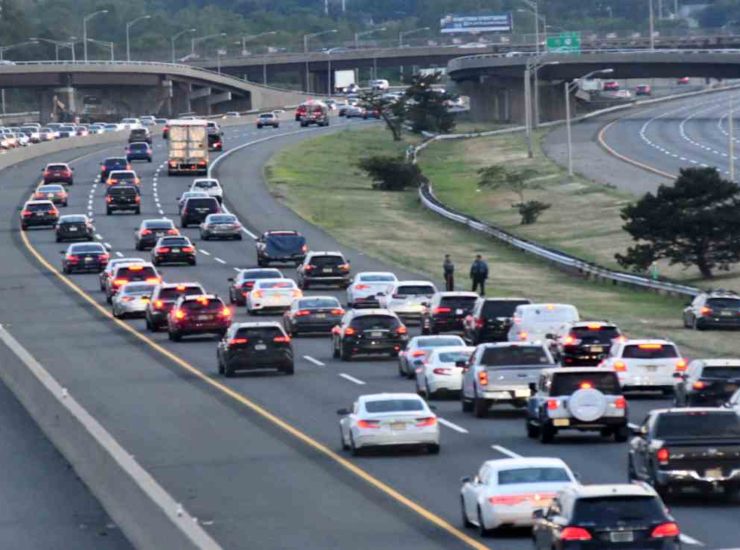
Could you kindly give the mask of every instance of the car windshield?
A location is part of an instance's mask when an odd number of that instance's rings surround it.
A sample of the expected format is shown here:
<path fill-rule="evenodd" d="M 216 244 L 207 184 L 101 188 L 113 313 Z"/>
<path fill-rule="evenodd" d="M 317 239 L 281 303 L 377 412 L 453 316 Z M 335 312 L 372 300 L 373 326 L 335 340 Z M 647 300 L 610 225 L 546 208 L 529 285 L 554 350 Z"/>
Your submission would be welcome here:
<path fill-rule="evenodd" d="M 553 378 L 550 390 L 550 395 L 554 397 L 571 395 L 580 389 L 597 389 L 602 393 L 608 395 L 621 395 L 622 392 L 617 375 L 613 372 L 608 372 L 596 373 L 592 372 L 576 373 L 564 373 L 556 372 Z"/>
<path fill-rule="evenodd" d="M 664 517 L 663 507 L 657 498 L 652 496 L 607 496 L 609 497 L 586 498 L 578 499 L 575 504 L 572 521 L 582 524 L 592 524 L 598 526 L 610 526 L 625 522 L 638 521 L 642 523 L 652 523 L 662 521 Z"/>
<path fill-rule="evenodd" d="M 291 280 L 283 280 L 281 281 L 276 281 L 272 282 L 268 281 L 261 282 L 257 285 L 259 289 L 269 289 L 280 290 L 291 289 L 295 288 L 295 283 Z"/>
<path fill-rule="evenodd" d="M 392 275 L 388 275 L 375 274 L 371 275 L 361 275 L 358 280 L 364 283 L 385 282 L 393 282 L 396 278 Z"/>
<path fill-rule="evenodd" d="M 711 308 L 726 309 L 740 309 L 740 298 L 711 298 L 707 300 L 707 306 Z"/>
<path fill-rule="evenodd" d="M 219 224 L 232 224 L 237 221 L 235 216 L 231 215 L 219 215 L 215 216 L 209 216 L 208 223 Z"/>
<path fill-rule="evenodd" d="M 438 347 L 455 346 L 464 345 L 460 337 L 428 337 L 426 338 L 420 338 L 416 339 L 414 344 L 417 348 L 421 348 L 425 349 Z"/>
<path fill-rule="evenodd" d="M 198 295 L 203 294 L 203 289 L 199 286 L 183 286 L 181 287 L 170 287 L 161 289 L 159 293 L 159 299 L 166 301 L 175 301 L 179 296 L 184 295 L 188 296 L 193 295 Z"/>
<path fill-rule="evenodd" d="M 460 361 L 467 361 L 470 356 L 473 350 L 469 351 L 441 352 L 437 355 L 439 362 L 444 363 L 448 363 L 452 364 L 456 363 Z"/>
<path fill-rule="evenodd" d="M 334 298 L 309 298 L 298 301 L 298 309 L 328 308 L 339 308 L 340 306 L 339 302 Z"/>
<path fill-rule="evenodd" d="M 661 439 L 666 438 L 740 438 L 740 416 L 731 411 L 689 411 L 677 413 L 664 413 L 658 417 L 656 427 L 656 437 Z"/>
<path fill-rule="evenodd" d="M 262 327 L 240 327 L 237 331 L 235 337 L 237 338 L 256 339 L 271 339 L 284 335 L 278 326 L 264 326 Z"/>
<path fill-rule="evenodd" d="M 432 296 L 435 292 L 435 288 L 430 285 L 405 285 L 401 286 L 398 286 L 394 294 L 398 296 Z"/>
<path fill-rule="evenodd" d="M 404 412 L 424 411 L 424 406 L 420 399 L 400 399 L 390 399 L 366 401 L 365 404 L 365 409 L 370 413 Z"/>
<path fill-rule="evenodd" d="M 496 318 L 500 317 L 507 318 L 511 318 L 517 306 L 530 303 L 526 300 L 486 300 L 482 307 L 482 316 L 488 318 Z"/>
<path fill-rule="evenodd" d="M 556 467 L 532 467 L 530 468 L 521 468 L 506 470 L 502 470 L 498 472 L 498 485 L 556 482 L 568 482 L 572 480 L 565 469 Z"/>
<path fill-rule="evenodd" d="M 705 366 L 702 371 L 701 378 L 717 378 L 721 379 L 736 378 L 740 378 L 740 364 L 736 365 L 720 366 Z"/>
<path fill-rule="evenodd" d="M 90 244 L 78 244 L 70 247 L 70 253 L 105 253 L 106 249 L 102 245 Z"/>
<path fill-rule="evenodd" d="M 254 280 L 263 279 L 278 278 L 282 278 L 282 274 L 277 270 L 254 270 L 250 271 L 245 271 L 241 273 L 241 280 Z"/>
<path fill-rule="evenodd" d="M 399 324 L 398 320 L 394 317 L 387 315 L 363 315 L 352 320 L 351 325 L 354 328 L 360 330 L 389 330 L 397 327 Z"/>
<path fill-rule="evenodd" d="M 506 366 L 543 365 L 551 362 L 542 346 L 508 345 L 510 346 L 503 346 L 489 347 L 484 350 L 480 361 L 482 365 L 493 367 L 502 366 Z"/>
<path fill-rule="evenodd" d="M 609 343 L 615 338 L 619 337 L 620 333 L 617 327 L 611 326 L 594 325 L 593 327 L 586 326 L 574 327 L 570 331 L 572 336 L 578 339 L 585 340 L 590 342 Z"/>
<path fill-rule="evenodd" d="M 640 344 L 638 345 L 626 345 L 621 356 L 624 358 L 635 359 L 655 359 L 674 358 L 678 357 L 678 353 L 674 345 L 654 344 Z"/>
<path fill-rule="evenodd" d="M 220 300 L 214 299 L 203 298 L 201 299 L 193 299 L 183 302 L 182 308 L 188 311 L 197 311 L 201 312 L 204 311 L 211 312 L 220 311 L 224 307 Z"/>

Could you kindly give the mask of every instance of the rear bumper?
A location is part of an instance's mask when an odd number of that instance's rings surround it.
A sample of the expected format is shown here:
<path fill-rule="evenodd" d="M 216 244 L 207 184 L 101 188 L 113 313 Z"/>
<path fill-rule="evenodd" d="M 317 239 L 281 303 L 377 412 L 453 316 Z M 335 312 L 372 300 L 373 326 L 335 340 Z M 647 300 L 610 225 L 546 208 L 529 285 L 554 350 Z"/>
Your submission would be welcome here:
<path fill-rule="evenodd" d="M 21 224 L 27 227 L 52 226 L 56 225 L 58 218 L 37 218 L 31 217 L 22 220 Z"/>
<path fill-rule="evenodd" d="M 603 417 L 591 422 L 584 422 L 572 417 L 566 418 L 548 418 L 546 422 L 550 426 L 560 431 L 565 430 L 592 431 L 597 431 L 608 428 L 610 429 L 623 427 L 627 425 L 627 420 L 626 416 L 619 417 L 616 416 L 612 417 Z M 566 419 L 568 424 L 564 425 Z"/>
<path fill-rule="evenodd" d="M 340 324 L 341 318 L 336 319 L 318 320 L 294 320 L 290 325 L 293 331 L 310 332 L 330 332 L 335 325 Z"/>
<path fill-rule="evenodd" d="M 659 484 L 664 485 L 705 488 L 730 486 L 729 487 L 740 488 L 740 469 L 736 469 L 729 472 L 729 474 L 718 477 L 714 477 L 703 475 L 696 471 L 692 470 L 658 470 L 655 475 L 655 479 Z"/>
<path fill-rule="evenodd" d="M 342 343 L 343 347 L 352 351 L 352 353 L 359 354 L 386 354 L 398 352 L 405 347 L 406 343 L 405 341 L 397 340 L 391 341 L 382 340 L 378 341 L 362 341 L 350 342 L 346 341 Z"/>
<path fill-rule="evenodd" d="M 165 254 L 161 255 L 153 255 L 152 259 L 160 263 L 190 263 L 194 262 L 196 258 L 195 254 Z"/>
<path fill-rule="evenodd" d="M 231 369 L 244 371 L 249 370 L 274 369 L 288 369 L 293 367 L 293 357 L 291 353 L 272 353 L 263 354 L 257 352 L 253 353 L 234 353 L 225 357 L 225 361 Z"/>
<path fill-rule="evenodd" d="M 57 237 L 62 240 L 70 240 L 85 239 L 89 239 L 93 237 L 93 232 L 82 231 L 76 232 L 57 231 Z"/>
<path fill-rule="evenodd" d="M 436 318 L 430 319 L 428 323 L 430 330 L 437 332 L 458 332 L 463 331 L 464 327 L 463 322 L 463 317 L 458 318 Z"/>
<path fill-rule="evenodd" d="M 327 276 L 304 276 L 303 281 L 311 284 L 340 285 L 345 285 L 349 284 L 350 279 L 350 275 L 331 275 Z"/>
<path fill-rule="evenodd" d="M 700 317 L 697 321 L 698 326 L 704 328 L 740 328 L 740 316 L 736 316 L 727 318 L 721 317 Z"/>
<path fill-rule="evenodd" d="M 385 430 L 378 434 L 366 433 L 370 430 L 366 430 L 352 434 L 356 447 L 385 446 L 405 446 L 439 444 L 439 430 L 419 430 L 414 428 L 395 432 Z"/>
<path fill-rule="evenodd" d="M 97 272 L 104 270 L 107 264 L 102 262 L 95 261 L 91 262 L 81 262 L 73 264 L 66 264 L 68 271 L 73 272 L 86 272 L 90 271 Z"/>

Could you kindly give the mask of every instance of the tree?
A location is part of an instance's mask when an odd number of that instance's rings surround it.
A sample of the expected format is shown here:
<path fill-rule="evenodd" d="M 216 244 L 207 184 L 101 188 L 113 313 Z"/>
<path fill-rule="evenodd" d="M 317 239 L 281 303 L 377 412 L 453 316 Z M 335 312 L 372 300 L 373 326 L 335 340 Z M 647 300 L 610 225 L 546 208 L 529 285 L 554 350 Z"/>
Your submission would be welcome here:
<path fill-rule="evenodd" d="M 387 127 L 391 131 L 394 141 L 402 141 L 402 132 L 407 110 L 407 100 L 405 96 L 398 98 L 385 96 L 377 91 L 365 91 L 360 96 L 363 106 L 370 110 L 375 110 L 379 112 Z"/>
<path fill-rule="evenodd" d="M 408 187 L 414 186 L 417 187 L 422 183 L 422 175 L 419 167 L 415 164 L 408 162 L 402 157 L 380 156 L 380 155 L 361 159 L 357 164 L 359 168 L 367 173 L 374 181 L 373 186 L 374 189 L 389 191 L 401 191 Z"/>
<path fill-rule="evenodd" d="M 453 95 L 433 86 L 441 81 L 441 73 L 437 72 L 430 74 L 418 74 L 413 77 L 412 82 L 405 92 L 405 97 L 408 108 L 406 118 L 410 124 L 413 132 L 418 133 L 425 131 L 440 133 L 449 133 L 454 129 L 455 121 L 447 106 L 448 101 L 454 99 Z"/>
<path fill-rule="evenodd" d="M 478 187 L 489 187 L 494 189 L 505 188 L 517 194 L 520 202 L 511 205 L 517 209 L 521 217 L 521 224 L 526 225 L 535 223 L 542 212 L 550 208 L 550 204 L 535 200 L 525 201 L 525 191 L 542 187 L 532 179 L 537 176 L 538 172 L 532 169 L 509 169 L 499 164 L 477 170 L 480 177 Z"/>
<path fill-rule="evenodd" d="M 648 193 L 638 201 L 623 208 L 620 217 L 626 222 L 623 227 L 637 244 L 629 248 L 624 255 L 617 253 L 616 258 L 619 263 L 636 271 L 645 271 L 655 260 L 666 259 L 672 264 L 695 265 L 704 278 L 712 278 L 714 268 L 727 271 L 733 263 L 740 261 L 740 186 L 731 181 L 722 179 L 716 168 L 686 168 L 680 170 L 680 174 L 672 186 L 661 185 L 655 195 Z"/>

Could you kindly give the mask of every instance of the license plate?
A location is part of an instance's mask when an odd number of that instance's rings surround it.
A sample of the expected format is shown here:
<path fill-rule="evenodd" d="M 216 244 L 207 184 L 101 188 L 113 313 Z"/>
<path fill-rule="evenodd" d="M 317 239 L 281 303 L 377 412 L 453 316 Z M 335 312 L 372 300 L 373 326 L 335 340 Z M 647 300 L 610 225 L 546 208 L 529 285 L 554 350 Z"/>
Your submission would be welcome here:
<path fill-rule="evenodd" d="M 623 531 L 619 532 L 614 532 L 610 533 L 610 541 L 615 543 L 626 542 L 633 542 L 634 538 L 634 533 L 631 531 Z"/>
<path fill-rule="evenodd" d="M 456 315 L 462 315 L 463 313 L 463 309 L 456 309 Z"/>
<path fill-rule="evenodd" d="M 396 431 L 405 430 L 406 428 L 406 423 L 402 422 L 395 422 L 390 424 L 391 428 L 391 429 Z"/>
<path fill-rule="evenodd" d="M 323 268 L 323 272 L 326 273 L 330 273 L 332 272 L 332 268 Z"/>
<path fill-rule="evenodd" d="M 267 348 L 266 344 L 256 344 L 253 348 L 257 351 L 263 351 L 267 349 Z"/>
<path fill-rule="evenodd" d="M 554 419 L 552 424 L 556 427 L 560 427 L 569 426 L 570 422 L 570 420 L 566 418 L 564 419 Z"/>
<path fill-rule="evenodd" d="M 199 315 L 197 318 L 197 320 L 202 321 L 207 321 L 212 319 L 212 316 L 210 315 Z"/>
<path fill-rule="evenodd" d="M 715 478 L 719 478 L 723 477 L 722 469 L 720 468 L 714 468 L 710 469 L 706 469 L 705 471 L 705 475 L 706 477 Z"/>
<path fill-rule="evenodd" d="M 93 258 L 91 257 L 85 257 L 84 261 L 86 262 L 84 263 L 89 263 L 93 261 Z"/>
<path fill-rule="evenodd" d="M 326 314 L 323 313 L 319 313 L 314 316 L 319 319 L 323 319 L 326 318 Z"/>
<path fill-rule="evenodd" d="M 644 368 L 649 372 L 654 372 L 658 369 L 657 365 L 648 365 Z"/>
<path fill-rule="evenodd" d="M 382 332 L 376 331 L 374 331 L 370 333 L 371 338 L 379 338 L 382 336 Z"/>
<path fill-rule="evenodd" d="M 528 397 L 531 395 L 531 391 L 527 389 L 519 389 L 514 391 L 515 398 L 516 397 Z"/>
<path fill-rule="evenodd" d="M 592 346 L 591 349 L 592 352 L 599 353 L 603 352 L 603 346 Z"/>
<path fill-rule="evenodd" d="M 76 227 L 70 227 L 69 230 L 71 232 L 77 232 L 78 230 L 78 228 Z"/>
<path fill-rule="evenodd" d="M 179 253 L 180 251 L 180 249 L 178 248 L 173 248 L 172 251 L 174 253 Z"/>

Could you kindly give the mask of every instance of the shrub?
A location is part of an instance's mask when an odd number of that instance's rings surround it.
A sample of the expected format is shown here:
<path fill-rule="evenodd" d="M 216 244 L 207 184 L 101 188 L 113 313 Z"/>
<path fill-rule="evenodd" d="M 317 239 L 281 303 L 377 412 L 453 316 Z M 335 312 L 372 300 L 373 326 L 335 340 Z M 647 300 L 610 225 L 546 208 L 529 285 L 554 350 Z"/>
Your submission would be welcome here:
<path fill-rule="evenodd" d="M 360 160 L 356 165 L 362 170 L 373 180 L 373 189 L 392 191 L 400 191 L 410 187 L 418 187 L 422 181 L 422 175 L 417 165 L 406 162 L 403 157 L 379 156 L 366 157 Z"/>

